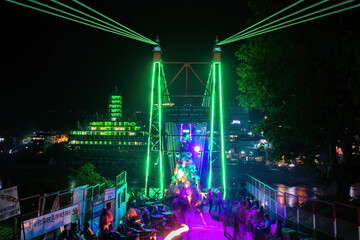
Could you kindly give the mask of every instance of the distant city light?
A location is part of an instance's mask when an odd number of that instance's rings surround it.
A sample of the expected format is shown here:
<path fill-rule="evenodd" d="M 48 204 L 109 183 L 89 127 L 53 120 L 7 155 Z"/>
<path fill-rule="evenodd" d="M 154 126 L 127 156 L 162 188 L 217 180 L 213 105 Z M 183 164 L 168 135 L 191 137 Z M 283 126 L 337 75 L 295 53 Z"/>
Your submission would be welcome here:
<path fill-rule="evenodd" d="M 235 124 L 240 125 L 241 124 L 240 120 L 233 120 L 231 124 Z"/>

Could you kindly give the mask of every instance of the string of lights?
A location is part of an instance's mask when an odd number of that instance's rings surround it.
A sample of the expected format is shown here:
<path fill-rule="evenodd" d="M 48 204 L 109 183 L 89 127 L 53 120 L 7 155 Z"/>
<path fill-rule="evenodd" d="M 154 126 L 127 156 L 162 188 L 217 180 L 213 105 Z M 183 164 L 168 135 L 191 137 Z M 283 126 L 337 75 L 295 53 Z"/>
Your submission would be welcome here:
<path fill-rule="evenodd" d="M 157 43 L 149 39 L 122 25 L 117 23 L 124 28 L 115 27 L 111 24 L 107 22 L 104 26 L 105 21 L 99 19 L 94 17 L 90 17 L 100 22 L 93 21 L 71 13 L 65 11 L 43 3 L 39 2 L 35 0 L 27 0 L 32 3 L 39 5 L 50 10 L 48 10 L 13 0 L 5 0 L 8 2 L 16 4 L 25 7 L 51 15 L 75 22 L 91 27 L 119 35 L 125 37 L 139 41 L 154 45 L 157 45 Z M 83 13 L 84 16 L 89 14 Z M 115 23 L 117 21 L 111 20 Z M 81 2 L 75 1 L 73 1 L 79 3 Z M 78 12 L 82 12 L 79 9 Z M 103 16 L 107 17 L 104 14 Z M 57 2 L 58 1 L 52 1 Z"/>
<path fill-rule="evenodd" d="M 224 40 L 218 43 L 218 45 L 228 44 L 229 43 L 245 39 L 263 34 L 277 30 L 292 26 L 310 21 L 324 17 L 342 12 L 356 8 L 360 6 L 360 4 L 355 5 L 341 9 L 333 11 L 323 14 L 317 16 L 311 17 L 310 16 L 341 6 L 355 1 L 356 0 L 350 0 L 336 4 L 330 6 L 299 17 L 268 27 L 269 28 L 260 29 L 264 27 L 279 21 L 294 15 L 309 9 L 316 6 L 313 5 L 318 5 L 326 2 L 326 0 L 315 4 L 291 14 L 260 27 L 251 31 L 249 31 L 236 37 L 226 41 Z M 301 21 L 303 18 L 307 18 Z M 258 29 L 261 30 L 254 31 Z"/>

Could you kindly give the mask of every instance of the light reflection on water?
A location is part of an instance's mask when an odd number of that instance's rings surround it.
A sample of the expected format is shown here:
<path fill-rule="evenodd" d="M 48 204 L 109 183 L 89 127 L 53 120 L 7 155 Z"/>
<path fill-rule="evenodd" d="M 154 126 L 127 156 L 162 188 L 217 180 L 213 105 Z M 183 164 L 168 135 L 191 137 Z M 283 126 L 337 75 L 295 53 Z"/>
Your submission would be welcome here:
<path fill-rule="evenodd" d="M 270 186 L 277 190 L 278 190 L 277 195 L 277 201 L 283 204 L 284 204 L 286 200 L 286 205 L 290 206 L 291 207 L 296 207 L 297 197 L 298 194 L 298 198 L 299 204 L 300 204 L 304 202 L 308 199 L 312 199 L 316 198 L 316 195 L 320 195 L 324 194 L 323 190 L 322 189 L 318 187 L 298 186 L 294 186 L 290 187 L 283 184 L 274 184 Z M 357 185 L 353 185 L 350 189 L 350 196 L 353 198 L 360 195 L 360 184 L 355 184 Z"/>

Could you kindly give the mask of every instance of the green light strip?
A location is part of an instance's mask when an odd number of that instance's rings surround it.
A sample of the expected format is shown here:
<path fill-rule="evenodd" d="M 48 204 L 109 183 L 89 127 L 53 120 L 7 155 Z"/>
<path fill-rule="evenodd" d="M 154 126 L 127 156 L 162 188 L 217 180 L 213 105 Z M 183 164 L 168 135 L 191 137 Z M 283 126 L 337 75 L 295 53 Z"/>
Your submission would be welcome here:
<path fill-rule="evenodd" d="M 214 62 L 212 65 L 212 68 L 213 81 L 212 90 L 211 116 L 210 135 L 210 142 L 209 149 L 210 147 L 209 157 L 210 161 L 209 162 L 209 170 L 208 189 L 212 188 L 211 187 L 212 177 L 212 160 L 213 142 L 214 122 L 215 96 L 216 73 L 215 64 Z"/>
<path fill-rule="evenodd" d="M 119 33 L 119 32 L 106 29 L 106 28 L 95 26 L 97 25 L 87 23 L 82 21 L 81 21 L 71 18 L 58 14 L 45 10 L 29 5 L 25 4 L 12 0 L 5 0 L 7 1 L 21 6 L 29 8 L 35 10 L 45 13 L 62 18 L 68 20 L 75 22 L 92 27 L 102 30 L 112 33 L 122 36 L 124 36 L 124 35 Z"/>
<path fill-rule="evenodd" d="M 129 36 L 131 36 L 137 39 L 144 39 L 146 43 L 147 42 L 149 41 L 143 38 L 140 38 L 140 37 L 130 32 L 118 27 L 114 25 L 104 21 L 100 19 L 86 13 L 72 7 L 63 3 L 59 2 L 55 0 L 49 0 L 55 3 L 71 10 L 77 12 L 95 20 L 100 22 L 109 26 L 115 30 L 115 29 Z"/>
<path fill-rule="evenodd" d="M 222 168 L 223 191 L 223 199 L 227 198 L 226 197 L 226 179 L 225 160 L 225 154 L 224 135 L 224 130 L 223 115 L 223 111 L 222 92 L 222 87 L 221 68 L 221 63 L 219 62 L 217 63 L 218 67 L 219 81 L 219 85 L 220 111 L 220 123 L 221 143 L 221 152 Z"/>
<path fill-rule="evenodd" d="M 150 134 L 152 123 L 153 113 L 154 95 L 154 89 L 155 71 L 156 64 L 154 61 L 153 66 L 152 80 L 151 89 L 151 97 L 150 104 L 151 102 L 150 109 L 149 128 L 148 140 L 147 159 L 146 166 L 146 170 L 145 189 L 145 196 L 149 196 L 147 194 L 148 185 L 149 167 L 150 158 L 151 144 L 151 134 Z"/>
<path fill-rule="evenodd" d="M 270 16 L 258 22 L 243 30 L 238 33 L 235 34 L 227 38 L 219 43 L 217 44 L 220 45 L 224 43 L 222 42 L 228 41 L 234 38 L 235 38 L 242 33 L 258 25 L 263 22 L 268 20 L 277 15 L 291 8 L 304 1 L 305 0 L 300 0 L 296 2 L 295 3 L 290 5 Z"/>
<path fill-rule="evenodd" d="M 247 35 L 251 33 L 256 31 L 257 30 L 262 29 L 265 27 L 280 21 L 288 18 L 295 15 L 310 9 L 324 3 L 328 2 L 330 0 L 324 0 L 320 2 L 319 2 L 307 7 L 295 12 L 285 16 L 279 19 L 275 20 L 271 22 L 261 26 L 249 31 L 242 34 L 241 34 L 235 38 L 236 40 L 237 39 L 245 35 Z M 224 41 L 226 40 L 222 41 L 219 45 L 225 44 L 229 41 Z M 234 39 L 230 39 L 230 40 L 234 40 Z"/>
<path fill-rule="evenodd" d="M 229 42 L 226 43 L 228 43 L 241 40 L 255 36 L 270 32 L 281 29 L 299 24 L 321 18 L 327 16 L 356 8 L 360 6 L 360 4 L 355 5 L 345 8 L 334 11 L 307 19 L 293 23 L 285 25 L 284 24 L 298 20 L 318 13 L 346 4 L 354 1 L 356 0 L 348 0 L 348 1 L 333 5 L 327 8 L 319 10 L 315 12 L 290 20 L 262 30 L 239 38 Z"/>
<path fill-rule="evenodd" d="M 163 168 L 162 153 L 163 155 L 162 146 L 162 118 L 161 109 L 162 105 L 161 98 L 162 94 L 161 87 L 161 64 L 159 61 L 158 64 L 158 106 L 158 115 L 159 121 L 158 119 L 159 125 L 158 124 L 159 132 L 159 149 L 160 167 L 160 181 L 161 193 L 164 193 L 163 188 L 164 187 L 163 180 Z"/>
<path fill-rule="evenodd" d="M 157 45 L 157 43 L 145 37 L 131 29 L 121 24 L 114 20 L 99 12 L 84 4 L 76 0 L 72 0 L 76 3 L 82 6 L 87 9 L 92 11 L 97 14 L 109 20 L 123 28 L 124 28 L 133 33 L 139 36 L 140 37 L 147 39 L 151 44 L 156 45 Z"/>

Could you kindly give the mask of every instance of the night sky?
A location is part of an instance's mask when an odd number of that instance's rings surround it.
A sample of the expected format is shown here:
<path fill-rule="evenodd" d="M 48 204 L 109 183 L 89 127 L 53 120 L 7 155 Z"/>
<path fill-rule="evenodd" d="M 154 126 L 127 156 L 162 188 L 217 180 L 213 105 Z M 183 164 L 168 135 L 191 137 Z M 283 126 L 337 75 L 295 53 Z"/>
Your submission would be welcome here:
<path fill-rule="evenodd" d="M 67 128 L 76 122 L 79 113 L 102 113 L 106 111 L 107 97 L 117 84 L 123 95 L 123 106 L 131 112 L 135 110 L 146 110 L 148 106 L 152 61 L 152 45 L 126 38 L 42 13 L 10 3 L 1 1 L 1 18 L 2 40 L 1 48 L 2 62 L 1 66 L 2 78 L 0 92 L 1 109 L 0 134 L 17 134 L 36 128 Z M 82 1 L 106 15 L 149 38 L 155 40 L 158 34 L 163 52 L 163 61 L 211 61 L 213 44 L 216 36 L 221 40 L 243 29 L 246 25 L 246 20 L 250 13 L 245 0 L 229 3 L 224 2 L 195 4 L 190 1 L 183 1 L 172 4 L 161 4 L 154 1 L 135 1 L 104 0 L 100 1 Z M 237 60 L 234 54 L 242 43 L 239 42 L 223 46 L 223 75 L 225 84 L 226 102 L 236 98 L 236 72 Z M 168 81 L 177 73 L 171 70 L 166 77 Z M 79 9 L 79 5 L 71 4 Z M 202 78 L 206 81 L 207 74 Z M 72 1 L 61 1 L 67 3 Z"/>

